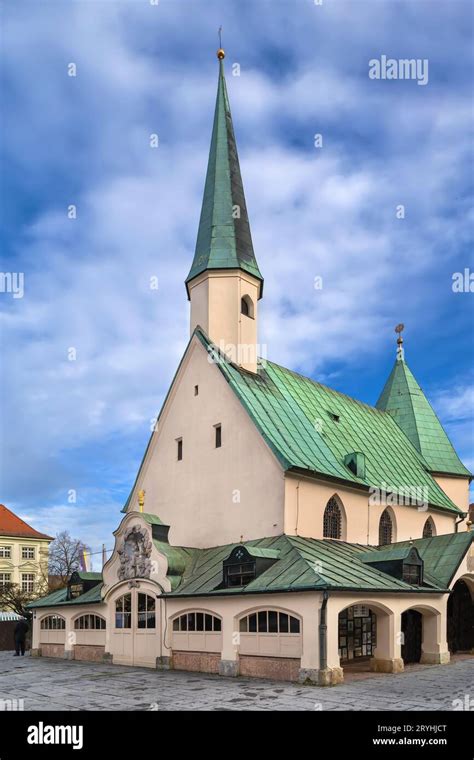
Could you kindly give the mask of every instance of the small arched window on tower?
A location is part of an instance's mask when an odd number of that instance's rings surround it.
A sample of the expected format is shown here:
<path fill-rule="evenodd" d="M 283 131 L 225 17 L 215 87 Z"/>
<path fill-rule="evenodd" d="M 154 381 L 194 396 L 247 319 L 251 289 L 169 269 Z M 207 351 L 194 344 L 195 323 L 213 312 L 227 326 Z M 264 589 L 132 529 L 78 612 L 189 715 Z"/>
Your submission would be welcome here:
<path fill-rule="evenodd" d="M 252 299 L 247 295 L 246 295 L 241 298 L 241 314 L 253 319 L 254 317 L 254 307 Z"/>
<path fill-rule="evenodd" d="M 385 509 L 380 518 L 379 527 L 379 545 L 387 545 L 392 543 L 392 539 L 393 527 L 391 515 L 387 509 Z"/>
<path fill-rule="evenodd" d="M 430 538 L 434 536 L 435 534 L 435 530 L 433 521 L 431 517 L 428 517 L 424 524 L 422 537 L 425 538 Z"/>
<path fill-rule="evenodd" d="M 342 519 L 340 507 L 336 499 L 333 496 L 328 502 L 325 509 L 323 520 L 323 538 L 341 539 L 341 527 Z"/>

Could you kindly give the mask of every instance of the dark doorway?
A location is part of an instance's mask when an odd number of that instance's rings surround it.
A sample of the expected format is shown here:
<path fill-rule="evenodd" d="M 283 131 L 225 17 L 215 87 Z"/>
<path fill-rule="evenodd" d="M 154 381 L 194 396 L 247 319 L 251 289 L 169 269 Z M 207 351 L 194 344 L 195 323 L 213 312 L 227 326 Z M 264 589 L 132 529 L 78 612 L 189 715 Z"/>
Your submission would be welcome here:
<path fill-rule="evenodd" d="M 421 658 L 422 632 L 422 614 L 415 610 L 408 610 L 402 614 L 402 618 L 401 625 L 403 637 L 402 641 L 401 652 L 402 658 L 405 664 L 414 663 L 418 663 Z"/>
<path fill-rule="evenodd" d="M 449 596 L 447 610 L 447 631 L 448 647 L 451 653 L 470 651 L 474 648 L 474 604 L 468 586 L 463 580 L 458 580 Z"/>

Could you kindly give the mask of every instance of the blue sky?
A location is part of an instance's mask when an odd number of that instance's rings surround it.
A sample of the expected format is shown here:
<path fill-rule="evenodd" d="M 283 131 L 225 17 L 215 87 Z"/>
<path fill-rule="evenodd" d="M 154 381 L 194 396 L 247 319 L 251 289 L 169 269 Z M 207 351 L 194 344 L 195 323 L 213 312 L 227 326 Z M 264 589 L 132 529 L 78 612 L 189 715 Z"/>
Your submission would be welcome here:
<path fill-rule="evenodd" d="M 36 3 L 22 0 L 4 8 L 1 69 L 4 115 L 2 130 L 2 272 L 25 272 L 24 298 L 1 292 L 3 375 L 2 502 L 48 534 L 67 529 L 98 551 L 103 541 L 109 547 L 156 416 L 188 338 L 188 307 L 184 284 L 193 256 L 208 154 L 217 79 L 217 27 L 223 25 L 227 80 L 256 255 L 266 282 L 260 316 L 260 342 L 266 343 L 269 358 L 374 404 L 395 359 L 395 324 L 405 322 L 406 359 L 435 408 L 466 465 L 473 469 L 473 294 L 452 292 L 452 274 L 472 265 L 472 150 L 468 140 L 472 121 L 472 6 L 462 0 L 348 0 L 231 0 L 122 0 L 77 0 Z M 370 80 L 367 62 L 381 57 L 429 59 L 429 82 Z M 69 220 L 66 209 L 74 203 L 78 218 Z M 159 148 L 150 148 L 150 134 L 159 135 Z M 323 135 L 323 148 L 313 147 L 316 133 Z M 148 287 L 152 276 L 159 277 L 158 291 Z M 313 288 L 316 276 L 323 277 L 323 290 Z M 405 219 L 395 216 L 399 204 L 405 205 Z M 68 76 L 68 64 L 76 64 L 77 76 Z M 240 64 L 240 76 L 232 76 L 234 63 Z M 74 489 L 77 503 L 67 500 Z M 72 347 L 77 360 L 67 359 Z"/>

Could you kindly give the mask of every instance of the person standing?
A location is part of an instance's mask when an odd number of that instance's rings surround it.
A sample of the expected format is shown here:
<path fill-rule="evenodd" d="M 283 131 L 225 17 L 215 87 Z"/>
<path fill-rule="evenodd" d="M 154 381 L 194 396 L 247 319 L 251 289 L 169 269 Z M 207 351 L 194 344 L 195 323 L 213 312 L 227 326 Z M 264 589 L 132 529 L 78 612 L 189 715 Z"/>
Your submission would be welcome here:
<path fill-rule="evenodd" d="M 14 630 L 15 652 L 15 656 L 19 656 L 21 651 L 21 655 L 24 656 L 25 652 L 25 647 L 26 635 L 28 631 L 29 627 L 27 621 L 24 619 L 20 619 L 17 623 Z"/>

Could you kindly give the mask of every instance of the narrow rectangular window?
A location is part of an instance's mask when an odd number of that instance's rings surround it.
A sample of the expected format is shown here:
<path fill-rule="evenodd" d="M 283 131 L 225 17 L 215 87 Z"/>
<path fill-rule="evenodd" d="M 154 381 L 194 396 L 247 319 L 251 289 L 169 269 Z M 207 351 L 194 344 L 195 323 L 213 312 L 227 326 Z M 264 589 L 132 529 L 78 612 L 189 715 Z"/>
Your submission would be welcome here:
<path fill-rule="evenodd" d="M 198 385 L 195 385 L 194 388 L 194 395 L 197 396 L 199 392 L 199 388 Z"/>
<path fill-rule="evenodd" d="M 215 447 L 218 448 L 222 446 L 222 429 L 221 425 L 216 425 L 215 428 Z"/>
<path fill-rule="evenodd" d="M 182 460 L 183 458 L 183 443 L 182 439 L 178 439 L 177 442 L 177 457 L 178 461 Z"/>

